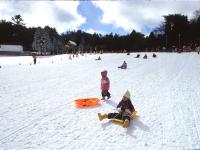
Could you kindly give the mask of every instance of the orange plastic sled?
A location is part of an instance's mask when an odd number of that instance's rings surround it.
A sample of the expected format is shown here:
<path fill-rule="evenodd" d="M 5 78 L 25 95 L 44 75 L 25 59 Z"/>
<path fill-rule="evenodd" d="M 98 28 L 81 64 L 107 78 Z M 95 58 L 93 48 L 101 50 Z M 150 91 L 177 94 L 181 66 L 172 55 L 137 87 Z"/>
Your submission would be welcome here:
<path fill-rule="evenodd" d="M 75 103 L 77 107 L 82 107 L 80 108 L 85 107 L 90 107 L 100 105 L 100 99 L 96 98 L 82 98 L 84 99 L 79 99 L 75 100 Z"/>

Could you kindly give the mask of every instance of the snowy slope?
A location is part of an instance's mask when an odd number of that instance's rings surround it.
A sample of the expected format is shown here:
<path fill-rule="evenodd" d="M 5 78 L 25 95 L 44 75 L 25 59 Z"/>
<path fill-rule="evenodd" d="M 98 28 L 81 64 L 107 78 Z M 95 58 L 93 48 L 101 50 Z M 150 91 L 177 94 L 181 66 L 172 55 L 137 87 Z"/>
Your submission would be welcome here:
<path fill-rule="evenodd" d="M 152 53 L 148 53 L 149 59 L 145 60 L 141 58 L 137 59 L 133 57 L 137 55 L 132 53 L 130 56 L 123 54 L 105 54 L 101 55 L 102 61 L 97 61 L 93 60 L 99 55 L 90 55 L 80 56 L 71 60 L 68 59 L 69 55 L 64 55 L 49 57 L 38 57 L 38 65 L 32 65 L 32 58 L 27 56 L 19 57 L 0 57 L 0 64 L 2 67 L 0 70 L 0 149 L 5 150 L 39 149 L 56 150 L 65 149 L 98 150 L 144 149 L 153 150 L 196 149 L 200 149 L 200 77 L 200 56 L 195 53 L 157 53 L 158 58 L 151 58 Z M 100 122 L 97 117 L 97 112 L 107 113 L 116 111 L 115 107 L 121 99 L 127 88 L 131 93 L 131 100 L 138 112 L 139 117 L 133 121 L 127 130 L 106 120 Z M 78 98 L 93 97 L 97 97 L 101 98 L 100 83 L 101 78 L 100 73 L 103 69 L 107 69 L 111 84 L 110 92 L 112 97 L 110 101 L 104 102 L 98 107 L 83 109 L 75 108 L 73 100 Z M 128 70 L 121 70 L 117 68 L 125 59 L 128 64 Z"/>

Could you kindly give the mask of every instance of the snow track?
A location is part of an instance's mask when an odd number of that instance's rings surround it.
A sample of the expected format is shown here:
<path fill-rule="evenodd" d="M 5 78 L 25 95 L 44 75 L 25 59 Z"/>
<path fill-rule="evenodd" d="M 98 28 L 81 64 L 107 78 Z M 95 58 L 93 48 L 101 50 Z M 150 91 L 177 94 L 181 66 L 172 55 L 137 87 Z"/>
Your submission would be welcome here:
<path fill-rule="evenodd" d="M 195 53 L 157 53 L 158 58 L 152 58 L 152 53 L 148 53 L 148 59 L 134 58 L 137 54 L 132 54 L 128 56 L 124 54 L 105 54 L 101 55 L 102 61 L 95 61 L 96 55 L 92 55 L 80 56 L 72 60 L 68 60 L 68 55 L 63 55 L 43 58 L 39 58 L 40 64 L 34 65 L 29 65 L 30 57 L 0 57 L 0 63 L 2 67 L 0 70 L 0 150 L 40 149 L 57 150 L 73 149 L 88 150 L 119 150 L 123 149 L 150 150 L 173 150 L 200 149 L 200 77 L 200 56 Z M 138 117 L 130 124 L 129 128 L 125 129 L 117 125 L 113 124 L 108 120 L 98 121 L 97 112 L 107 113 L 116 111 L 116 106 L 127 89 L 131 92 L 132 101 L 138 112 Z M 81 109 L 74 106 L 73 100 L 82 97 L 101 97 L 100 84 L 100 73 L 103 69 L 107 69 L 111 84 L 111 100 L 102 103 L 100 106 L 91 108 Z M 128 70 L 122 70 L 117 68 L 125 59 L 128 64 Z M 145 53 L 140 53 L 142 57 Z"/>

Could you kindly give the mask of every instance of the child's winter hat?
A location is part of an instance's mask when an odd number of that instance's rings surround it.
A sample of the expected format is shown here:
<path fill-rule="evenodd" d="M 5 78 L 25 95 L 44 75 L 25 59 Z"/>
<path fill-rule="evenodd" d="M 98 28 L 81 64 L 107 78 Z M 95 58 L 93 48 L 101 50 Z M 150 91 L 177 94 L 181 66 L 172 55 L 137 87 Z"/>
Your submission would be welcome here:
<path fill-rule="evenodd" d="M 129 99 L 130 99 L 130 92 L 127 90 L 125 94 L 123 96 Z"/>
<path fill-rule="evenodd" d="M 103 70 L 102 72 L 101 70 L 101 75 L 103 76 L 107 76 L 107 70 Z"/>

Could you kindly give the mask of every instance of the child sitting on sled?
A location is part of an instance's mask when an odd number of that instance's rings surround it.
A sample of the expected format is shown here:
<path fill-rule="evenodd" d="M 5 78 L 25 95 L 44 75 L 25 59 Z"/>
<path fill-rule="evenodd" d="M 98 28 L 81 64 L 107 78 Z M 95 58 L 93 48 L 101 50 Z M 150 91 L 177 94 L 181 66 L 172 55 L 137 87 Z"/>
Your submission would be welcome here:
<path fill-rule="evenodd" d="M 100 55 L 97 59 L 94 60 L 101 60 L 101 59 Z"/>
<path fill-rule="evenodd" d="M 109 92 L 110 82 L 108 77 L 107 76 L 107 71 L 105 70 L 101 72 L 101 77 L 102 75 L 101 82 L 101 88 L 102 100 L 105 100 L 106 95 L 108 100 L 110 97 L 111 97 Z"/>
<path fill-rule="evenodd" d="M 147 54 L 145 54 L 143 58 L 143 59 L 147 59 Z"/>
<path fill-rule="evenodd" d="M 152 56 L 154 58 L 156 58 L 157 56 L 154 52 Z"/>
<path fill-rule="evenodd" d="M 125 60 L 122 65 L 117 68 L 126 69 L 127 68 L 127 64 Z"/>
<path fill-rule="evenodd" d="M 107 118 L 108 119 L 118 119 L 123 120 L 123 127 L 127 128 L 129 125 L 131 118 L 134 118 L 134 116 L 132 115 L 135 110 L 130 99 L 130 92 L 127 90 L 125 94 L 124 94 L 122 99 L 117 106 L 118 113 L 112 113 L 104 114 L 98 113 L 99 120 L 102 121 L 102 120 Z"/>
<path fill-rule="evenodd" d="M 140 56 L 140 54 L 136 54 L 138 55 L 134 58 L 139 58 Z"/>

